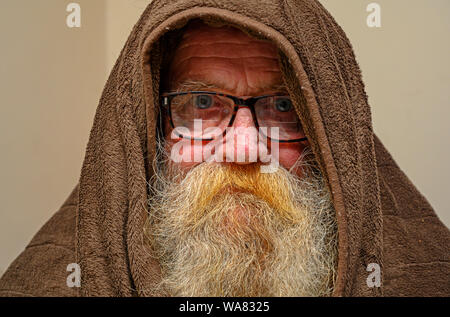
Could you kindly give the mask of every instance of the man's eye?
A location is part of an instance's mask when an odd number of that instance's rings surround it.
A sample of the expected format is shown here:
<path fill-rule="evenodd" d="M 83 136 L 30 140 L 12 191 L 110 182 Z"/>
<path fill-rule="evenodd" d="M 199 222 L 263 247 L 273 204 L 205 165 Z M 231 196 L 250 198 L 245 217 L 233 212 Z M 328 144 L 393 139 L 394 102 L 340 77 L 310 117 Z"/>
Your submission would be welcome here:
<path fill-rule="evenodd" d="M 292 103 L 290 99 L 286 98 L 277 98 L 275 102 L 276 109 L 281 112 L 287 112 L 292 110 Z"/>
<path fill-rule="evenodd" d="M 200 109 L 206 109 L 210 108 L 213 104 L 213 96 L 209 95 L 197 95 L 199 96 L 195 96 L 194 103 L 195 107 L 199 108 Z"/>

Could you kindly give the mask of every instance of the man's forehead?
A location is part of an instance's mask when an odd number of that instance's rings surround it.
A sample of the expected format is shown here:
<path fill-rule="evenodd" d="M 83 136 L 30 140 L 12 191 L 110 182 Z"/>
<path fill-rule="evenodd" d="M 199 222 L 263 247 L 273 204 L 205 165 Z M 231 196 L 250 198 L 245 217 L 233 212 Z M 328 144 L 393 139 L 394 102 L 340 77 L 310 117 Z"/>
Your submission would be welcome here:
<path fill-rule="evenodd" d="M 233 39 L 233 41 L 238 43 L 241 42 L 252 42 L 257 43 L 264 44 L 275 47 L 270 41 L 257 39 L 249 35 L 240 29 L 229 25 L 216 26 L 207 24 L 199 20 L 195 20 L 188 23 L 188 24 L 183 31 L 181 40 L 181 44 L 186 41 L 194 41 L 200 38 L 204 40 L 210 41 L 223 39 Z"/>
<path fill-rule="evenodd" d="M 199 22 L 193 22 L 186 27 L 179 43 L 175 50 L 170 67 L 169 85 L 171 89 L 177 89 L 178 84 L 187 80 L 202 81 L 209 85 L 213 84 L 228 91 L 234 90 L 245 81 L 252 92 L 257 92 L 282 83 L 278 60 L 278 48 L 271 42 L 254 38 L 237 28 L 226 26 L 215 27 Z"/>
<path fill-rule="evenodd" d="M 240 29 L 229 25 L 216 26 L 207 24 L 199 20 L 193 20 L 186 25 L 178 34 L 178 42 L 175 47 L 175 53 L 179 53 L 181 51 L 188 51 L 188 48 L 195 45 L 201 46 L 214 45 L 221 45 L 226 47 L 227 44 L 236 46 L 237 45 L 246 45 L 246 51 L 253 46 L 264 49 L 269 57 L 274 54 L 277 54 L 278 49 L 275 44 L 268 40 L 263 40 L 252 37 Z"/>

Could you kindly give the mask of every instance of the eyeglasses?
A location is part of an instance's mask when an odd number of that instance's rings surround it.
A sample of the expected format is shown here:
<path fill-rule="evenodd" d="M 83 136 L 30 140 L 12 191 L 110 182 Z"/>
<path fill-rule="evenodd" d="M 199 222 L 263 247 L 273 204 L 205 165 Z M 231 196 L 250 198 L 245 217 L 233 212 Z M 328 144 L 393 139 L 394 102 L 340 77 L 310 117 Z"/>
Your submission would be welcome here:
<path fill-rule="evenodd" d="M 209 131 L 213 129 L 220 129 L 221 133 L 225 135 L 227 127 L 232 127 L 234 121 L 238 110 L 244 107 L 248 107 L 251 111 L 256 128 L 264 128 L 259 131 L 268 131 L 266 136 L 273 141 L 282 142 L 299 142 L 307 140 L 300 122 L 296 113 L 290 97 L 283 94 L 274 94 L 255 97 L 247 99 L 243 99 L 230 95 L 208 91 L 190 91 L 186 92 L 164 93 L 161 96 L 161 106 L 168 111 L 171 127 L 184 132 L 177 134 L 183 138 L 197 140 L 213 140 L 214 138 Z M 197 119 L 201 122 L 201 131 L 198 131 Z M 271 135 L 272 128 L 277 128 L 277 134 Z"/>

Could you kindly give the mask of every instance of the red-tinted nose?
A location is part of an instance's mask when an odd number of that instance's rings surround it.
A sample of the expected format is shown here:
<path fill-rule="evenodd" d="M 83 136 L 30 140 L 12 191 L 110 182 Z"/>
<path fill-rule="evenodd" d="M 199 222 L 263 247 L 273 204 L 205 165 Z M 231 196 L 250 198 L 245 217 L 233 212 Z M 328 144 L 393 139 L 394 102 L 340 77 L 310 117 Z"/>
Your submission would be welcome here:
<path fill-rule="evenodd" d="M 227 132 L 224 147 L 225 145 L 226 162 L 232 162 L 238 164 L 250 164 L 261 160 L 261 153 L 267 153 L 267 150 L 264 144 L 260 143 L 258 139 L 258 131 L 255 125 L 251 110 L 248 108 L 242 108 L 238 110 L 232 127 Z"/>

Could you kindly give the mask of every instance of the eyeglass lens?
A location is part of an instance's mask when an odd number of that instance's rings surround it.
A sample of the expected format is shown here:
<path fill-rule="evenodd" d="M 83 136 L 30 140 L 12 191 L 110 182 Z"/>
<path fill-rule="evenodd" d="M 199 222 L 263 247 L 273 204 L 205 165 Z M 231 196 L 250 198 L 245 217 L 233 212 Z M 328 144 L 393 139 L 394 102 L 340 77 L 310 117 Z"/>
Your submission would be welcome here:
<path fill-rule="evenodd" d="M 232 119 L 235 105 L 232 99 L 224 96 L 204 94 L 188 94 L 174 96 L 171 102 L 171 109 L 172 121 L 175 128 L 183 128 L 183 135 L 188 137 L 195 138 L 212 139 L 219 130 L 221 134 L 229 125 Z M 268 128 L 263 130 L 267 137 L 280 140 L 289 140 L 300 139 L 304 137 L 304 133 L 292 103 L 288 96 L 270 96 L 264 98 L 258 99 L 254 105 L 257 122 L 260 128 Z M 195 124 L 197 120 L 201 120 L 201 124 Z"/>

